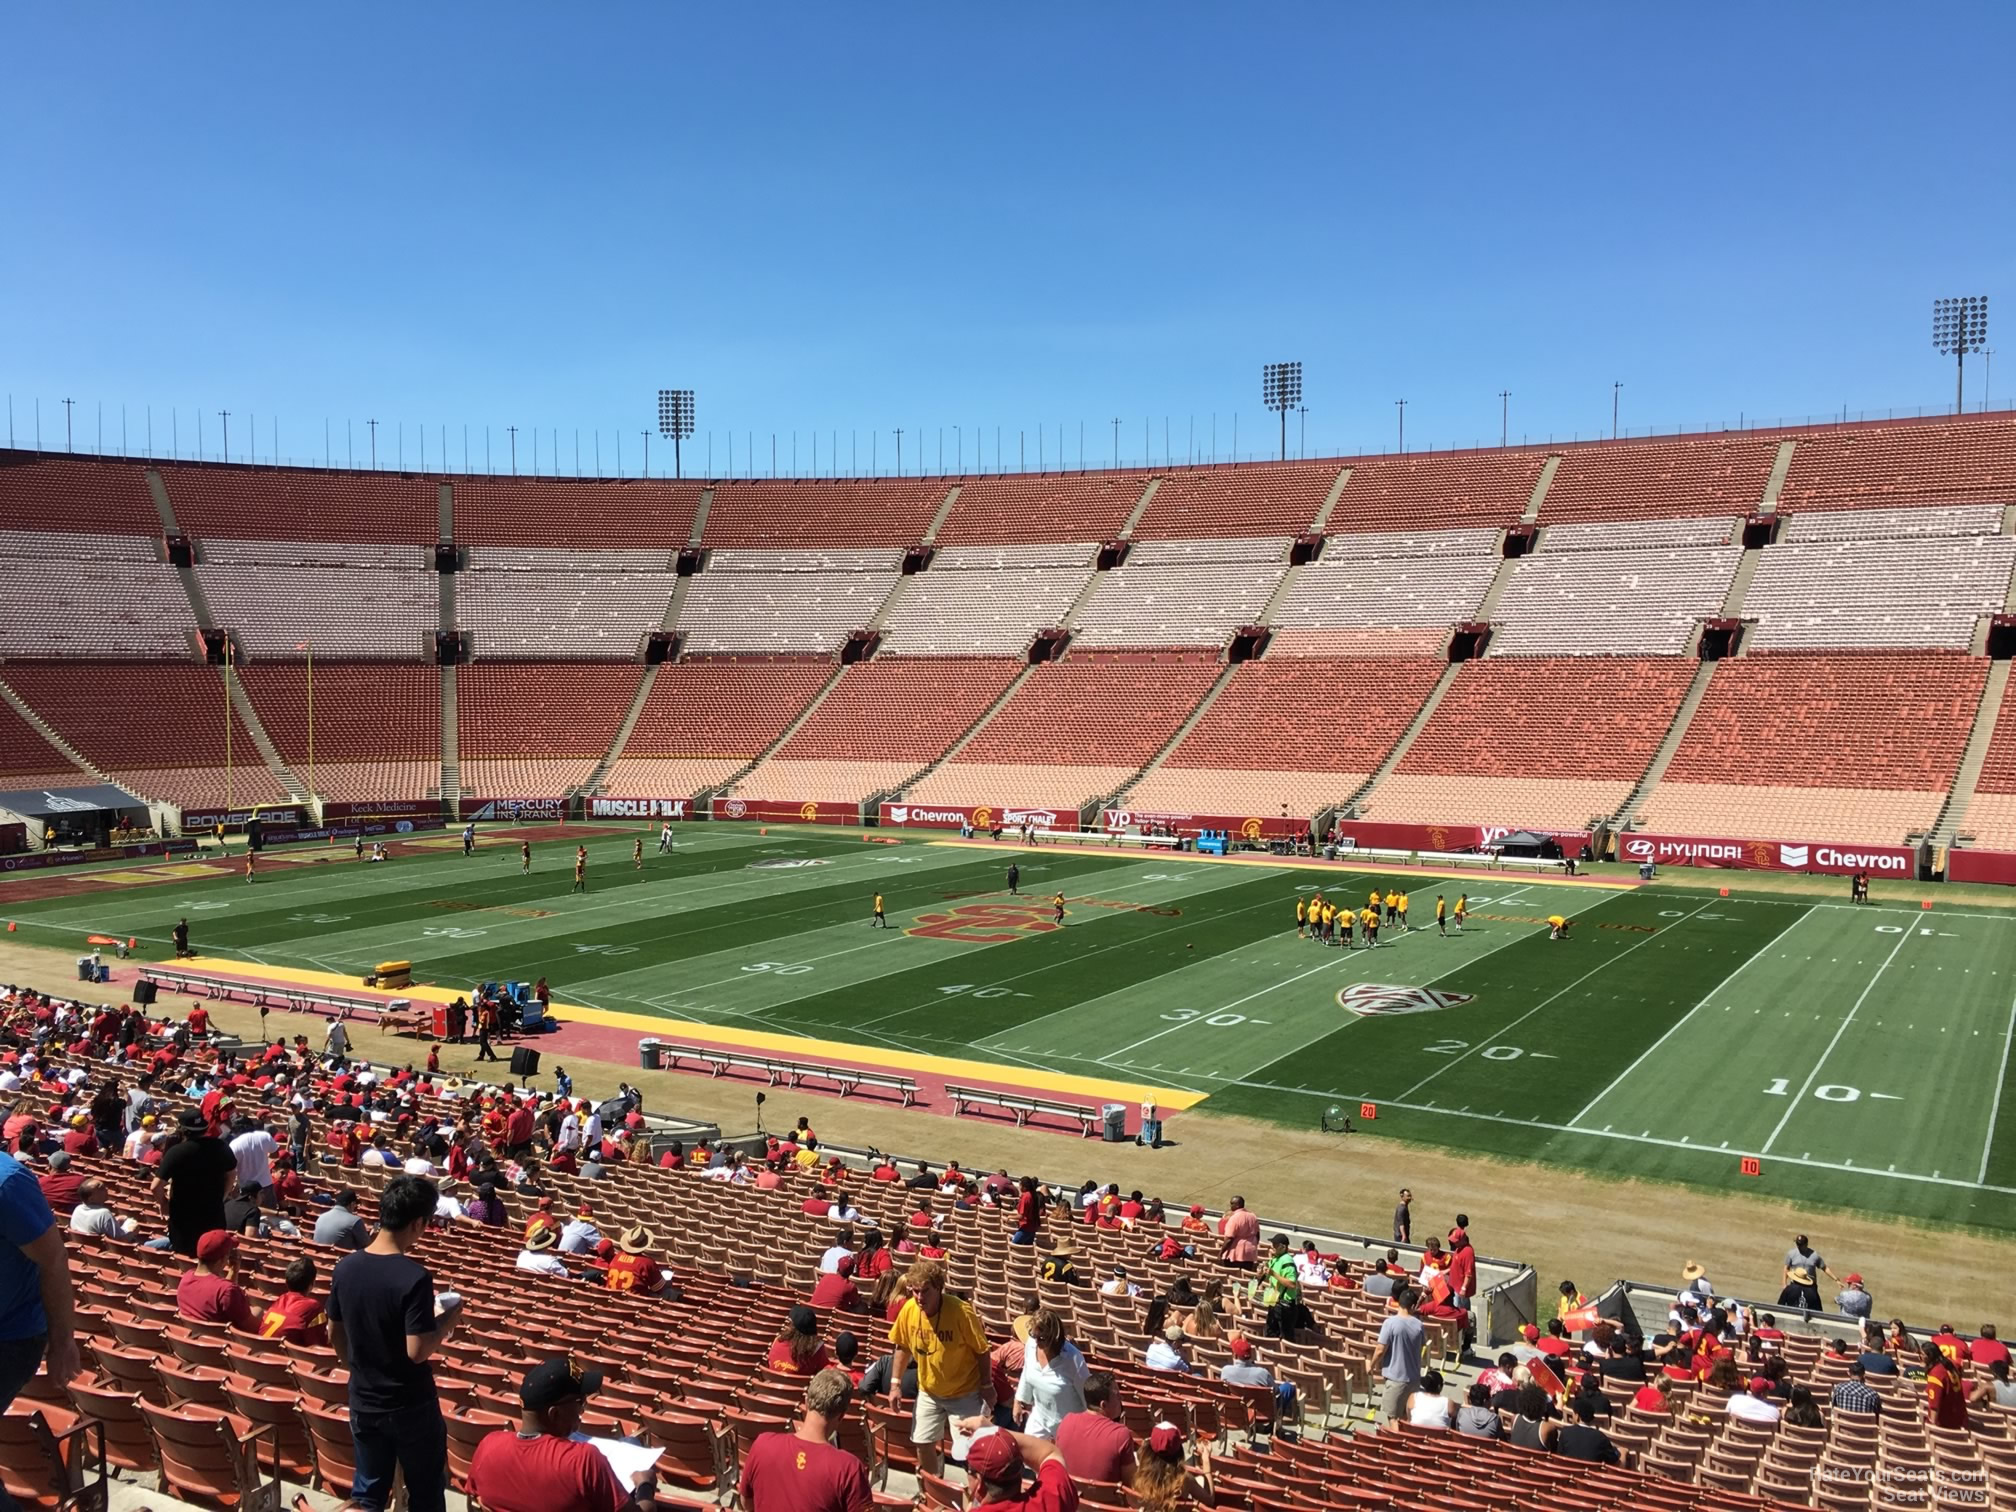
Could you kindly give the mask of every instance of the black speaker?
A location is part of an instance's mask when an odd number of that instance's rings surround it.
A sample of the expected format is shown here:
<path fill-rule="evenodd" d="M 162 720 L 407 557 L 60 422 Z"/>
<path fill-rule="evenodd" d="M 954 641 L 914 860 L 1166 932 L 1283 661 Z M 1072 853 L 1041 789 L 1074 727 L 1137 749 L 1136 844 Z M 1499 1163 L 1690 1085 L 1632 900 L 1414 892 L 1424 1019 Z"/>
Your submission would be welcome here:
<path fill-rule="evenodd" d="M 539 1074 L 540 1052 L 528 1047 L 520 1046 L 513 1049 L 510 1064 L 510 1075 L 522 1078 Z"/>
<path fill-rule="evenodd" d="M 137 1006 L 151 1006 L 156 1002 L 157 984 L 150 980 L 142 979 L 132 984 L 131 1001 Z"/>

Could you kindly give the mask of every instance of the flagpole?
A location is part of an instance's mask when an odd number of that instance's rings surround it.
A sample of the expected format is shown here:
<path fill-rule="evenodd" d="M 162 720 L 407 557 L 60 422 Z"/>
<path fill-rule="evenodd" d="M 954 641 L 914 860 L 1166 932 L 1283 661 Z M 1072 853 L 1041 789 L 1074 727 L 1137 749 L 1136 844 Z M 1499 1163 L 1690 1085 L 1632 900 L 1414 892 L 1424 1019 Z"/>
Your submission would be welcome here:
<path fill-rule="evenodd" d="M 314 798 L 316 791 L 314 745 L 314 721 L 312 667 L 313 663 L 312 640 L 304 643 L 307 653 L 306 669 L 308 762 L 310 779 L 310 799 Z"/>
<path fill-rule="evenodd" d="M 233 657 L 233 646 L 228 630 L 225 643 L 226 657 L 224 672 L 224 714 L 226 745 L 226 769 L 227 783 L 225 817 L 228 826 L 228 816 L 233 807 L 231 688 Z"/>

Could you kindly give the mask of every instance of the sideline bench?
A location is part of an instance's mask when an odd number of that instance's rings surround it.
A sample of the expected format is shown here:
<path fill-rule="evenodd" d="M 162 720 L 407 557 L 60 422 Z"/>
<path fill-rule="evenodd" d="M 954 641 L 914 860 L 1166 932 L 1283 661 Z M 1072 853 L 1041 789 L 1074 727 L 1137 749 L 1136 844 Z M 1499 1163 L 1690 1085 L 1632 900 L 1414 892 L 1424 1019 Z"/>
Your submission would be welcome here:
<path fill-rule="evenodd" d="M 410 999 L 372 999 L 289 986 L 246 982 L 226 977 L 148 965 L 140 970 L 139 979 L 187 996 L 202 996 L 210 1000 L 245 1001 L 257 1007 L 279 1006 L 291 1012 L 335 1013 L 339 1019 L 374 1019 L 381 1031 L 416 1032 L 425 1027 L 426 1009 L 416 1010 Z"/>
<path fill-rule="evenodd" d="M 1526 869 L 1536 871 L 1561 871 L 1565 869 L 1564 860 L 1504 856 L 1494 852 L 1443 852 L 1397 848 L 1356 846 L 1340 844 L 1336 848 L 1336 859 L 1343 861 L 1361 858 L 1398 860 L 1406 863 L 1453 867 L 1475 866 L 1490 870 L 1503 869 Z"/>
<path fill-rule="evenodd" d="M 732 1069 L 763 1073 L 771 1087 L 782 1083 L 795 1090 L 808 1079 L 832 1082 L 843 1097 L 864 1086 L 898 1093 L 905 1109 L 913 1107 L 918 1088 L 914 1078 L 898 1074 L 823 1063 L 792 1060 L 721 1047 L 661 1042 L 657 1049 L 661 1069 L 678 1070 L 681 1059 L 696 1062 L 708 1069 L 710 1075 L 718 1079 Z"/>
<path fill-rule="evenodd" d="M 1092 1107 L 1017 1093 L 1003 1092 L 947 1083 L 945 1093 L 953 1100 L 955 1116 L 964 1114 L 971 1105 L 999 1107 L 1012 1113 L 1017 1128 L 1025 1127 L 1031 1115 L 1043 1114 L 1079 1120 L 1082 1137 L 1090 1137 L 1101 1120 L 1100 1111 Z"/>

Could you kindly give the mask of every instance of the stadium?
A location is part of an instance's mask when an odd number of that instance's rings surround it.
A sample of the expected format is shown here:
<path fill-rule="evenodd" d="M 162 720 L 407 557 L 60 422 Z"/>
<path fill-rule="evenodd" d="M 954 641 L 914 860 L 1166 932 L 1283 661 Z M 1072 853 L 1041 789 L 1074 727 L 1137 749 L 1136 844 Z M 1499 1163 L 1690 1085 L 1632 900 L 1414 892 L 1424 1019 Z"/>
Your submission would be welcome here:
<path fill-rule="evenodd" d="M 1292 319 L 1244 369 L 1247 435 L 1117 420 L 1005 441 L 990 423 L 851 432 L 725 429 L 717 463 L 706 375 L 637 391 L 657 418 L 629 469 L 558 426 L 313 426 L 217 410 L 81 407 L 41 334 L 25 348 L 0 463 L 0 1050 L 14 1298 L 0 1340 L 34 1344 L 0 1432 L 0 1481 L 20 1506 L 384 1508 L 397 1462 L 414 1509 L 740 1504 L 749 1512 L 978 1505 L 1315 1512 L 1338 1507 L 2016 1507 L 2016 1393 L 1994 1325 L 2011 1320 L 2016 1114 L 2004 1112 L 2016 1015 L 2016 413 L 1987 392 L 1987 298 L 1940 287 L 1930 362 L 1872 359 L 1931 384 L 1922 403 L 1798 420 L 1620 427 L 1613 381 L 1600 431 L 1516 433 L 1498 394 L 1492 443 L 1371 442 L 1360 429 L 1311 446 Z M 431 1301 L 385 1368 L 362 1321 L 371 1261 L 423 1273 Z M 773 1460 L 812 1453 L 839 1489 L 779 1491 Z M 1083 312 L 1060 351 L 1106 339 Z M 380 1411 L 386 1372 L 416 1394 Z"/>

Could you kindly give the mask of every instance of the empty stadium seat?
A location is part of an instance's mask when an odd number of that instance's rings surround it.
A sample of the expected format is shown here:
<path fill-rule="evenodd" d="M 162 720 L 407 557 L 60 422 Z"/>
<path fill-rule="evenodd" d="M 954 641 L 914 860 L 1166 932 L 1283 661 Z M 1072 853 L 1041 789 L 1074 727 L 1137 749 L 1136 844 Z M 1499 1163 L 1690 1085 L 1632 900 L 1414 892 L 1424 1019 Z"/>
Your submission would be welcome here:
<path fill-rule="evenodd" d="M 456 686 L 461 788 L 466 796 L 497 797 L 559 796 L 580 785 L 607 752 L 633 700 L 643 669 L 639 665 L 592 662 L 530 663 L 473 663 L 459 669 Z"/>
<path fill-rule="evenodd" d="M 1539 520 L 1544 525 L 1590 520 L 1746 514 L 1760 506 L 1783 438 L 1772 434 L 1737 434 L 1689 439 L 1634 440 L 1621 443 L 1586 443 L 1560 448 L 1561 461 L 1540 509 Z"/>
<path fill-rule="evenodd" d="M 325 799 L 352 803 L 377 799 L 418 800 L 438 792 L 441 782 L 440 677 L 439 667 L 421 662 L 325 663 L 318 658 L 313 669 L 314 712 L 312 786 Z M 310 781 L 308 705 L 309 675 L 305 661 L 248 665 L 239 671 L 265 730 L 289 766 L 304 781 Z"/>
<path fill-rule="evenodd" d="M 217 540 L 204 540 L 196 577 L 215 623 L 233 633 L 247 658 L 293 656 L 304 641 L 328 657 L 415 659 L 432 654 L 432 640 L 439 623 L 439 582 L 424 548 L 334 542 Z"/>
<path fill-rule="evenodd" d="M 719 786 L 771 745 L 834 673 L 833 663 L 822 659 L 705 658 L 662 665 L 622 755 L 611 767 L 599 787 L 610 795 L 640 797 L 685 797 Z"/>
<path fill-rule="evenodd" d="M 1609 655 L 1678 654 L 1685 650 L 1698 621 L 1719 612 L 1742 556 L 1741 547 L 1723 547 L 1554 552 L 1549 550 L 1517 560 L 1493 611 L 1492 656 L 1573 654 Z"/>
<path fill-rule="evenodd" d="M 435 479 L 394 472 L 349 472 L 211 465 L 165 464 L 158 469 L 181 532 L 192 537 L 263 538 L 327 541 L 429 543 L 439 539 L 438 485 Z"/>
<path fill-rule="evenodd" d="M 827 552 L 746 550 L 716 552 L 707 571 L 692 579 L 677 622 L 690 654 L 804 654 L 836 651 L 852 631 L 867 628 L 900 582 L 900 552 L 842 558 Z"/>
<path fill-rule="evenodd" d="M 1074 629 L 1076 642 L 1088 648 L 1118 646 L 1225 646 L 1240 627 L 1258 622 L 1286 572 L 1287 538 L 1262 536 L 1239 541 L 1219 539 L 1143 542 L 1120 568 L 1099 575 L 1089 599 L 1079 611 Z"/>
<path fill-rule="evenodd" d="M 162 523 L 146 482 L 143 463 L 79 458 L 55 458 L 22 451 L 0 450 L 0 528 L 32 531 L 54 529 L 151 536 L 162 533 Z"/>
<path fill-rule="evenodd" d="M 686 546 L 702 492 L 701 483 L 650 479 L 606 479 L 464 476 L 452 479 L 455 541 L 468 546 L 515 546 L 581 549 L 654 547 L 662 554 Z"/>
<path fill-rule="evenodd" d="M 1523 514 L 1547 457 L 1544 452 L 1492 450 L 1371 459 L 1352 463 L 1352 472 L 1324 529 L 1329 533 L 1381 532 L 1469 527 L 1502 529 L 1516 523 Z"/>
<path fill-rule="evenodd" d="M 0 703 L 0 789 L 12 791 L 46 787 L 85 786 L 96 783 L 99 779 L 80 768 L 76 768 L 9 704 Z M 11 668 L 0 668 L 0 681 L 4 681 Z"/>
<path fill-rule="evenodd" d="M 2016 563 L 2016 539 L 1997 534 L 1864 541 L 1834 540 L 1810 544 L 1780 544 L 1765 551 L 1744 604 L 1744 618 L 1758 621 L 1745 639 L 1754 650 L 1882 646 L 1968 648 L 1981 617 L 2001 611 Z"/>
<path fill-rule="evenodd" d="M 665 551 L 604 550 L 578 553 L 564 548 L 471 548 L 468 570 L 457 577 L 456 620 L 471 634 L 474 657 L 548 659 L 593 656 L 634 658 L 648 635 L 661 629 L 677 580 L 671 559 Z"/>
<path fill-rule="evenodd" d="M 0 658 L 69 656 L 186 657 L 192 654 L 196 627 L 177 573 L 158 558 L 154 541 L 142 536 L 33 529 L 0 533 Z M 81 488 L 97 480 L 97 472 L 86 472 L 73 481 Z M 0 487 L 14 474 L 0 467 Z"/>
<path fill-rule="evenodd" d="M 909 546 L 921 542 L 950 487 L 944 480 L 894 479 L 729 480 L 716 482 L 701 543 L 708 547 L 818 547 Z"/>
<path fill-rule="evenodd" d="M 1778 506 L 1786 511 L 1885 508 L 1925 504 L 2016 501 L 2016 419 L 1998 418 L 1831 427 L 1799 435 Z"/>
<path fill-rule="evenodd" d="M 1822 541 L 1871 540 L 1999 534 L 2007 505 L 1999 502 L 1946 506 L 1928 505 L 1910 508 L 1873 508 L 1861 510 L 1822 510 L 1787 514 L 1779 536 L 1780 544 L 1792 544 Z"/>
<path fill-rule="evenodd" d="M 1297 535 L 1310 530 L 1340 472 L 1341 463 L 1327 462 L 1263 463 L 1172 469 L 1161 474 L 1160 484 L 1133 533 L 1136 540 L 1177 537 Z"/>
<path fill-rule="evenodd" d="M 934 543 L 942 547 L 1083 540 L 1102 541 L 1116 538 L 1154 474 L 1144 472 L 983 477 L 962 481 L 958 497 Z"/>
<path fill-rule="evenodd" d="M 1472 619 L 1497 570 L 1500 559 L 1482 552 L 1432 551 L 1417 557 L 1360 555 L 1349 550 L 1354 537 L 1331 538 L 1320 560 L 1299 569 L 1270 616 L 1270 625 L 1279 631 L 1429 629 L 1444 633 L 1452 625 Z M 1493 537 L 1486 535 L 1482 544 L 1486 552 Z"/>

